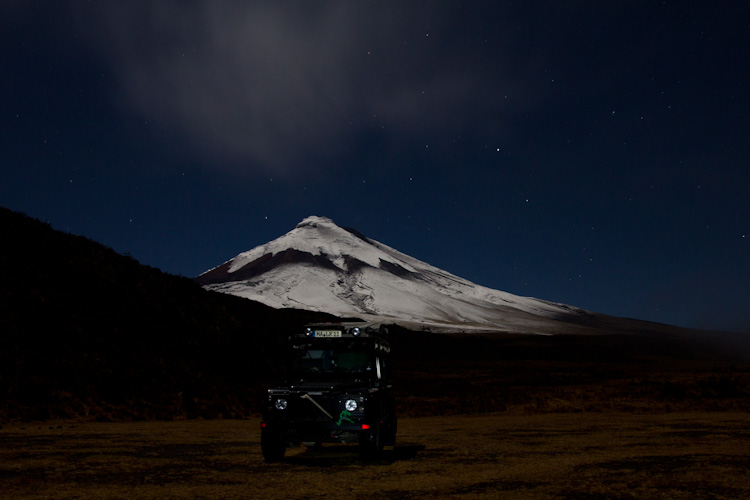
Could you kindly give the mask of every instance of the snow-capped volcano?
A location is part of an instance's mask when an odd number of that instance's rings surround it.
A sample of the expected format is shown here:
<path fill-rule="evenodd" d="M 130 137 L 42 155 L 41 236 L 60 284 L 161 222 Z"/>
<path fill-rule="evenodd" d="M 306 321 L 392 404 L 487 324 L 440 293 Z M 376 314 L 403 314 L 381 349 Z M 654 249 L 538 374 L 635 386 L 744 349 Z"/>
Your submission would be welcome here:
<path fill-rule="evenodd" d="M 567 331 L 571 323 L 586 323 L 598 316 L 578 308 L 515 295 L 481 286 L 425 263 L 369 238 L 354 230 L 340 227 L 327 217 L 310 216 L 299 223 L 295 229 L 275 240 L 238 255 L 230 260 L 200 275 L 196 280 L 208 289 L 251 299 L 276 308 L 294 308 L 326 312 L 334 315 L 401 324 L 406 327 L 436 330 L 498 331 L 549 334 Z"/>

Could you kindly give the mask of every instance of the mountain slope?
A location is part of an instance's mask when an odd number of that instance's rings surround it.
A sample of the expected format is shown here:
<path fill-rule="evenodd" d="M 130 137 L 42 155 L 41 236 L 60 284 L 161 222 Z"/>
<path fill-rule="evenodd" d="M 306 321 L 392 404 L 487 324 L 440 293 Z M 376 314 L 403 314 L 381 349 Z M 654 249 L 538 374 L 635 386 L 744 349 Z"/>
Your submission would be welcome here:
<path fill-rule="evenodd" d="M 615 319 L 570 306 L 527 297 L 522 297 L 478 285 L 416 259 L 350 229 L 340 227 L 328 218 L 312 216 L 303 220 L 293 230 L 277 239 L 241 254 L 195 278 L 207 289 L 248 298 L 276 308 L 291 307 L 398 324 L 411 328 L 430 330 L 501 331 L 517 333 L 555 334 L 569 332 L 573 323 L 579 331 L 582 325 L 610 323 Z"/>

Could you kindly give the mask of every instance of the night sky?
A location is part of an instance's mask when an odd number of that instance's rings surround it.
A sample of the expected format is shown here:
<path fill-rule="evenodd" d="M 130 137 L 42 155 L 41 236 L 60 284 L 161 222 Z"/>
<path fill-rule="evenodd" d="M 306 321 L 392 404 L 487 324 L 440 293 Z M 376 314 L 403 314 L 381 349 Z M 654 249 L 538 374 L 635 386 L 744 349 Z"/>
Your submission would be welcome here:
<path fill-rule="evenodd" d="M 692 327 L 750 331 L 750 4 L 745 1 L 402 2 L 360 1 L 203 2 L 168 0 L 114 2 L 2 0 L 0 12 L 0 205 L 48 222 L 57 230 L 83 235 L 166 272 L 191 277 L 285 233 L 310 214 L 325 216 L 412 256 L 487 287 L 616 315 Z"/>

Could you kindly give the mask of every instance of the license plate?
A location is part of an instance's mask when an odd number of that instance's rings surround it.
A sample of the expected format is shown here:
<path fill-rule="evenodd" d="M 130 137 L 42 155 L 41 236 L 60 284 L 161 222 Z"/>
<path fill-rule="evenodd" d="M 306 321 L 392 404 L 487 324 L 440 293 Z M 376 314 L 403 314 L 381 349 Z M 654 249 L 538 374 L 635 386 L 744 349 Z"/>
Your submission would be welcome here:
<path fill-rule="evenodd" d="M 342 335 L 340 330 L 318 330 L 314 331 L 314 337 L 319 338 L 334 338 L 341 337 Z"/>

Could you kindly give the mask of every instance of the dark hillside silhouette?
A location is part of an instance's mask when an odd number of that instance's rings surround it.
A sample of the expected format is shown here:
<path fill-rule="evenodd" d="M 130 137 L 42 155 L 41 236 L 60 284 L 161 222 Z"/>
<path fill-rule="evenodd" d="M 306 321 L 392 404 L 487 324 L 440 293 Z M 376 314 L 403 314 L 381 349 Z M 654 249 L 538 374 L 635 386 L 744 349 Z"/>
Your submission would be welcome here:
<path fill-rule="evenodd" d="M 258 410 L 258 392 L 263 381 L 273 376 L 277 364 L 272 360 L 290 330 L 299 329 L 304 323 L 330 318 L 324 315 L 297 311 L 278 311 L 251 301 L 205 291 L 191 279 L 169 275 L 80 236 L 63 233 L 22 214 L 0 208 L 0 418 L 39 419 L 88 415 L 100 418 L 167 418 L 180 415 L 209 417 L 239 415 Z"/>

